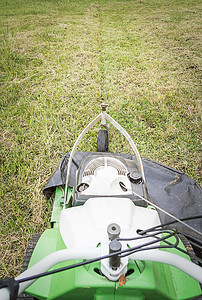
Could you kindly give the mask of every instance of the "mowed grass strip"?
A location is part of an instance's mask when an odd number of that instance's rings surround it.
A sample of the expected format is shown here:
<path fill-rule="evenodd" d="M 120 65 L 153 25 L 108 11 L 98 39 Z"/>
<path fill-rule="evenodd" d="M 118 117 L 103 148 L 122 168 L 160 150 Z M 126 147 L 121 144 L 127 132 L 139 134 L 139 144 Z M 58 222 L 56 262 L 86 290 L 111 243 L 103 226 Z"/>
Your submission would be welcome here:
<path fill-rule="evenodd" d="M 1 260 L 0 271 L 1 276 L 14 276 L 19 274 L 23 257 L 28 241 L 33 233 L 43 231 L 49 224 L 51 209 L 51 202 L 46 202 L 42 194 L 43 188 L 62 155 L 71 150 L 75 140 L 85 125 L 99 113 L 99 104 L 103 101 L 109 103 L 109 113 L 126 129 L 136 142 L 142 156 L 150 158 L 185 172 L 196 180 L 200 181 L 200 150 L 201 100 L 200 18 L 201 6 L 199 1 L 166 1 L 161 0 L 107 1 L 25 1 L 0 0 L 0 35 L 1 117 L 0 121 L 1 135 L 0 157 L 1 161 L 1 197 L 0 204 L 1 227 L 0 256 Z M 110 126 L 110 152 L 130 152 L 127 142 Z M 88 134 L 80 149 L 86 151 L 96 151 L 97 127 Z"/>

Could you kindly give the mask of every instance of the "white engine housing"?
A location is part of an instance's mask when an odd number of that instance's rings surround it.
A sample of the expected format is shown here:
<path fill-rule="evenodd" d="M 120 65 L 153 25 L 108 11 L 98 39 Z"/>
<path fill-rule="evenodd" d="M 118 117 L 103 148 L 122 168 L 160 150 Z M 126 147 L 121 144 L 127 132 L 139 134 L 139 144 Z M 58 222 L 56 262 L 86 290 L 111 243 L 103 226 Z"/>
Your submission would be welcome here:
<path fill-rule="evenodd" d="M 110 242 L 107 231 L 108 224 L 115 223 L 121 227 L 120 237 L 124 238 L 128 238 L 137 236 L 137 229 L 141 229 L 143 230 L 160 224 L 158 213 L 154 209 L 135 206 L 131 200 L 126 198 L 106 197 L 98 197 L 96 198 L 91 198 L 85 202 L 83 206 L 74 207 L 62 210 L 60 218 L 60 232 L 66 247 L 70 249 L 75 248 L 79 249 L 83 248 L 96 247 L 101 244 L 101 253 L 106 253 L 109 248 L 109 242 Z M 116 281 L 122 274 L 126 272 L 128 259 L 121 259 L 121 268 L 115 271 L 110 268 L 107 258 L 101 262 L 101 269 L 105 276 L 111 280 Z M 138 240 L 126 242 L 131 247 L 139 245 L 143 242 Z M 122 250 L 126 248 L 126 244 L 122 241 Z M 151 241 L 152 240 L 149 238 L 144 239 L 144 243 Z"/>

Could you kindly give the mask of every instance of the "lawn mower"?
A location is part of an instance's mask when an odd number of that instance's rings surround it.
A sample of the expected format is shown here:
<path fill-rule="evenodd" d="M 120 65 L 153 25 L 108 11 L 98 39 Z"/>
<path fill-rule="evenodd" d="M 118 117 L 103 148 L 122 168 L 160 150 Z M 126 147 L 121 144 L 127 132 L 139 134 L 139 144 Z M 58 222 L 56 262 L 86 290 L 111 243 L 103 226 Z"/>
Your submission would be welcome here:
<path fill-rule="evenodd" d="M 24 260 L 22 273 L 14 279 L 10 278 L 5 278 L 0 281 L 0 300 L 27 299 L 75 299 L 114 300 L 135 299 L 139 300 L 148 299 L 200 299 L 202 278 L 201 257 L 201 189 L 196 182 L 183 173 L 148 159 L 141 158 L 136 146 L 128 133 L 106 112 L 107 106 L 104 102 L 101 106 L 101 112 L 81 133 L 77 139 L 70 153 L 65 154 L 44 189 L 44 193 L 48 199 L 54 193 L 53 209 L 51 219 L 51 228 L 45 230 L 42 235 L 34 235 L 28 246 Z M 112 153 L 108 152 L 108 132 L 109 124 L 114 126 L 125 136 L 135 154 Z M 101 120 L 97 143 L 97 152 L 81 152 L 75 150 L 87 132 Z"/>

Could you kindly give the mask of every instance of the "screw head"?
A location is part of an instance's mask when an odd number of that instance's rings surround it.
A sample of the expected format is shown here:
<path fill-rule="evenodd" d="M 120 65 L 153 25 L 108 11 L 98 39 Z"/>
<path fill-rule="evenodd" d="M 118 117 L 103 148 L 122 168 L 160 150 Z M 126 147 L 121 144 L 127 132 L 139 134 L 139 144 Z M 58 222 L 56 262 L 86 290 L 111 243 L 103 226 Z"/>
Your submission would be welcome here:
<path fill-rule="evenodd" d="M 105 103 L 101 103 L 100 108 L 101 106 L 102 111 L 106 111 L 106 110 L 108 106 L 109 105 Z"/>
<path fill-rule="evenodd" d="M 121 229 L 119 225 L 115 223 L 110 223 L 112 224 L 109 224 L 107 229 L 108 235 L 110 240 L 114 240 L 115 239 L 120 235 Z"/>

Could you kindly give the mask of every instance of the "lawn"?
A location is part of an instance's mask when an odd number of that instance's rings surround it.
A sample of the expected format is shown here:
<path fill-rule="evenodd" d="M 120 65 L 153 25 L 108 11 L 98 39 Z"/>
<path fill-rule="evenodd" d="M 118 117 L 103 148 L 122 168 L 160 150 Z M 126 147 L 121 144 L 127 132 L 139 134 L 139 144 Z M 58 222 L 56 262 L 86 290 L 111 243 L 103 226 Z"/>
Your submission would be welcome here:
<path fill-rule="evenodd" d="M 109 104 L 108 112 L 126 129 L 136 143 L 141 155 L 180 170 L 200 182 L 200 159 L 201 93 L 200 88 L 201 80 L 200 39 L 201 5 L 199 0 L 137 0 L 129 1 L 103 0 L 97 1 L 75 0 L 26 0 L 0 0 L 0 64 L 1 88 L 0 106 L 1 110 L 0 127 L 1 132 L 0 165 L 1 170 L 0 177 L 0 214 L 1 220 L 0 239 L 0 276 L 14 276 L 20 272 L 22 260 L 28 241 L 34 232 L 43 231 L 49 224 L 51 205 L 42 195 L 42 190 L 62 155 L 70 150 L 83 127 L 99 113 L 99 104 L 104 101 Z M 116 131 L 110 126 L 110 152 L 130 152 L 131 150 Z M 96 139 L 99 127 L 90 132 L 79 148 L 85 151 L 96 151 Z"/>

